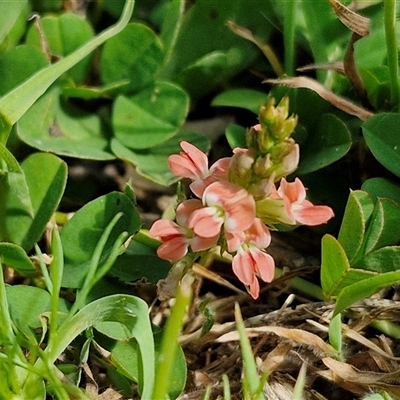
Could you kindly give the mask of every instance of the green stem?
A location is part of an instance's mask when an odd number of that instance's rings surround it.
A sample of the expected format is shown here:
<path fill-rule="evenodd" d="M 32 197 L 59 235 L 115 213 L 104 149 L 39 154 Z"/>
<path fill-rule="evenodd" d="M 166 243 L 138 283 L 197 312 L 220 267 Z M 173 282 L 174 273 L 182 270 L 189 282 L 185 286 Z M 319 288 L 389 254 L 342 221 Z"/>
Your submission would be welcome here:
<path fill-rule="evenodd" d="M 154 389 L 152 397 L 154 399 L 167 399 L 170 383 L 174 377 L 172 376 L 176 353 L 178 349 L 178 339 L 182 329 L 184 317 L 185 317 L 187 308 L 190 303 L 192 296 L 192 284 L 194 280 L 194 276 L 189 271 L 182 279 L 178 287 L 174 306 L 173 306 L 164 331 L 161 346 L 161 351 L 156 363 L 156 367 Z"/>
<path fill-rule="evenodd" d="M 289 287 L 304 295 L 313 297 L 318 300 L 324 301 L 325 299 L 322 290 L 319 286 L 309 282 L 301 277 L 295 277 L 289 280 Z M 275 268 L 275 279 L 283 275 L 283 271 L 279 268 Z"/>
<path fill-rule="evenodd" d="M 50 317 L 49 344 L 56 340 L 58 327 L 59 298 L 64 267 L 64 262 L 63 249 L 59 232 L 56 226 L 54 225 L 52 235 L 52 243 L 51 247 L 52 249 L 53 259 L 50 266 L 50 277 L 52 285 L 51 297 L 51 301 L 52 307 Z"/>
<path fill-rule="evenodd" d="M 294 44 L 295 34 L 295 14 L 296 0 L 286 1 L 284 3 L 284 50 L 285 58 L 284 62 L 285 68 L 285 73 L 290 76 L 294 76 L 294 56 L 295 48 Z"/>
<path fill-rule="evenodd" d="M 400 326 L 397 324 L 387 320 L 377 320 L 370 323 L 370 326 L 378 330 L 393 339 L 400 339 Z"/>
<path fill-rule="evenodd" d="M 397 110 L 399 109 L 400 99 L 399 69 L 398 64 L 398 58 L 396 38 L 396 0 L 384 0 L 384 20 L 386 40 L 387 56 L 388 60 L 389 74 L 391 90 L 391 102 L 394 108 Z"/>

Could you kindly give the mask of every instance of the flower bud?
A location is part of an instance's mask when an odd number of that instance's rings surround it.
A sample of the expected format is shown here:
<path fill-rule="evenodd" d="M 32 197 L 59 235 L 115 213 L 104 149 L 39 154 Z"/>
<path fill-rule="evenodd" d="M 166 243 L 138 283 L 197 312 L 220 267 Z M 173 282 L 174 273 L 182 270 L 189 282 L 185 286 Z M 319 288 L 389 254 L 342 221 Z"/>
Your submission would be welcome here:
<path fill-rule="evenodd" d="M 276 175 L 275 179 L 276 181 L 282 178 L 287 176 L 296 170 L 298 166 L 300 155 L 299 145 L 296 143 L 294 143 L 289 153 L 284 156 L 280 161 L 277 168 L 274 171 L 275 175 Z"/>
<path fill-rule="evenodd" d="M 269 99 L 266 105 L 260 107 L 259 118 L 261 126 L 269 136 L 269 142 L 272 138 L 276 141 L 281 141 L 287 139 L 293 132 L 297 124 L 297 116 L 291 115 L 293 116 L 288 117 L 289 113 L 289 97 L 283 97 L 277 107 L 274 106 L 275 102 L 274 98 Z M 263 138 L 262 142 L 266 142 L 265 138 Z"/>
<path fill-rule="evenodd" d="M 275 188 L 275 175 L 273 172 L 270 177 L 263 179 L 259 180 L 257 183 L 253 183 L 248 189 L 249 193 L 251 193 L 254 197 L 256 201 L 263 199 L 269 196 Z"/>
<path fill-rule="evenodd" d="M 257 177 L 261 178 L 265 178 L 269 177 L 270 173 L 270 169 L 274 166 L 273 165 L 271 161 L 271 157 L 270 154 L 266 154 L 258 157 L 255 161 L 253 168 L 254 173 Z"/>
<path fill-rule="evenodd" d="M 257 148 L 258 146 L 258 135 L 261 134 L 261 129 L 262 129 L 260 124 L 257 124 L 247 130 L 245 136 L 247 148 Z"/>
<path fill-rule="evenodd" d="M 240 148 L 234 150 L 234 154 L 231 158 L 229 169 L 229 181 L 237 184 L 243 187 L 246 187 L 248 183 L 252 180 L 253 174 L 252 170 L 254 162 L 254 151 L 251 149 L 238 149 Z"/>

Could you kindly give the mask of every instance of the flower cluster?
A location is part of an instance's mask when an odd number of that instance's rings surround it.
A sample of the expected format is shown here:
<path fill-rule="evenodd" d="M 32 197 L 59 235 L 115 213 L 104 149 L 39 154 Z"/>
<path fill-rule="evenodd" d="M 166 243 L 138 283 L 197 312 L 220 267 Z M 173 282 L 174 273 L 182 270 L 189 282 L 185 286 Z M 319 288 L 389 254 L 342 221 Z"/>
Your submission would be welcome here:
<path fill-rule="evenodd" d="M 290 137 L 297 123 L 297 117 L 288 115 L 288 98 L 283 98 L 276 108 L 272 99 L 260 109 L 259 123 L 247 131 L 246 138 L 247 148 L 234 148 L 232 157 L 221 159 L 209 167 L 207 155 L 191 144 L 184 141 L 180 144 L 182 151 L 179 155 L 175 154 L 168 158 L 169 167 L 176 176 L 191 179 L 190 189 L 196 198 L 185 200 L 179 204 L 176 210 L 176 222 L 165 220 L 156 221 L 150 229 L 150 236 L 159 238 L 162 242 L 157 251 L 159 257 L 174 262 L 181 260 L 188 252 L 196 253 L 208 250 L 217 245 L 232 255 L 232 267 L 235 274 L 246 287 L 253 298 L 257 298 L 259 294 L 259 278 L 265 282 L 271 282 L 274 276 L 275 260 L 264 250 L 269 246 L 271 239 L 270 229 L 274 229 L 277 224 L 292 225 L 318 225 L 326 222 L 333 217 L 333 211 L 328 206 L 316 206 L 306 199 L 306 189 L 297 177 L 294 182 L 289 182 L 284 178 L 297 168 L 299 160 L 299 145 Z"/>

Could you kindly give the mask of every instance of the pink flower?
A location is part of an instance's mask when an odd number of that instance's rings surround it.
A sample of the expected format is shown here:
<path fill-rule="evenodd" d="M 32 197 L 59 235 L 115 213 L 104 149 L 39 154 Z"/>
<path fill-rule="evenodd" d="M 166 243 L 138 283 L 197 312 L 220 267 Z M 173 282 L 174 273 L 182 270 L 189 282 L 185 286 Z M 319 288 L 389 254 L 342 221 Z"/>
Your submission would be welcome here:
<path fill-rule="evenodd" d="M 241 245 L 245 244 L 249 244 L 254 245 L 261 249 L 268 247 L 271 242 L 271 236 L 270 232 L 264 223 L 259 218 L 255 218 L 251 226 L 247 230 L 239 232 L 233 233 L 227 232 L 225 233 L 227 244 L 227 249 L 230 254 L 238 250 Z"/>
<path fill-rule="evenodd" d="M 286 181 L 286 179 L 282 178 L 279 189 L 278 188 L 277 193 L 284 201 L 285 209 L 288 216 L 300 224 L 311 226 L 319 225 L 326 222 L 334 216 L 334 214 L 331 208 L 327 206 L 314 206 L 310 201 L 306 200 L 306 191 L 300 179 L 296 178 L 294 182 L 290 183 Z"/>
<path fill-rule="evenodd" d="M 184 201 L 177 207 L 176 214 L 176 219 L 177 223 L 169 220 L 157 220 L 152 226 L 149 232 L 149 236 L 154 237 L 158 237 L 163 243 L 158 247 L 157 252 L 158 256 L 163 259 L 175 262 L 181 259 L 187 254 L 189 245 L 194 252 L 202 251 L 211 248 L 218 240 L 220 234 L 206 238 L 196 235 L 192 230 L 187 227 L 188 220 L 190 216 L 194 211 L 203 207 L 201 201 L 193 199 Z"/>
<path fill-rule="evenodd" d="M 183 151 L 179 155 L 175 154 L 168 157 L 168 161 L 169 167 L 173 173 L 177 176 L 182 177 L 189 178 L 193 180 L 202 179 L 208 176 L 208 160 L 206 155 L 195 146 L 185 141 L 181 141 L 180 145 Z"/>
<path fill-rule="evenodd" d="M 232 264 L 233 271 L 242 283 L 249 287 L 249 294 L 255 299 L 257 299 L 259 295 L 259 283 L 257 277 L 259 277 L 265 282 L 271 282 L 274 277 L 274 273 L 275 265 L 274 260 L 271 256 L 255 246 L 248 246 L 247 248 L 241 247 L 238 250 L 237 254 L 233 257 Z"/>
<path fill-rule="evenodd" d="M 300 224 L 313 226 L 325 223 L 335 215 L 329 206 L 314 206 L 311 202 L 306 199 L 306 190 L 301 182 L 297 177 L 293 183 L 288 182 L 282 177 L 279 189 L 273 187 L 269 196 L 256 202 L 256 212 L 258 217 L 269 226 L 273 226 L 277 224 L 293 225 Z"/>
<path fill-rule="evenodd" d="M 180 145 L 183 151 L 179 155 L 175 154 L 168 157 L 168 161 L 169 167 L 174 174 L 179 177 L 188 178 L 194 181 L 190 184 L 190 188 L 195 195 L 201 198 L 206 187 L 211 183 L 218 180 L 228 180 L 228 171 L 230 160 L 230 158 L 223 158 L 217 161 L 208 169 L 208 160 L 206 155 L 196 147 L 188 142 L 182 141 Z"/>
<path fill-rule="evenodd" d="M 275 263 L 272 257 L 263 251 L 264 248 L 268 247 L 271 241 L 271 236 L 269 230 L 259 218 L 256 218 L 250 228 L 239 234 L 226 234 L 227 243 L 229 252 L 237 251 L 232 260 L 232 268 L 237 277 L 249 288 L 249 292 L 254 299 L 258 298 L 259 290 L 259 285 L 257 277 L 259 277 L 266 282 L 271 282 L 274 276 Z"/>
<path fill-rule="evenodd" d="M 206 238 L 215 236 L 219 234 L 223 225 L 226 232 L 234 233 L 246 230 L 252 225 L 255 217 L 255 202 L 253 197 L 243 188 L 230 182 L 224 181 L 218 181 L 212 183 L 205 188 L 202 198 L 202 202 L 205 207 L 195 210 L 191 215 L 188 222 L 188 227 L 192 229 L 196 235 Z"/>

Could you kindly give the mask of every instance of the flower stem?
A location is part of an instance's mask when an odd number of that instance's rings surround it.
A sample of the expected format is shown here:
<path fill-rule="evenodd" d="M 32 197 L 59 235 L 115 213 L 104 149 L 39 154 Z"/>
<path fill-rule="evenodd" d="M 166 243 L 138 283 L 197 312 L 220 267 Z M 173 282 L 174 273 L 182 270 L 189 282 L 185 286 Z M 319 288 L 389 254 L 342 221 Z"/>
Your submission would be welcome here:
<path fill-rule="evenodd" d="M 156 363 L 156 368 L 154 388 L 152 399 L 166 399 L 168 392 L 170 383 L 173 378 L 172 376 L 176 353 L 178 349 L 178 339 L 182 329 L 183 323 L 187 308 L 190 303 L 192 296 L 192 285 L 195 277 L 189 271 L 182 279 L 177 289 L 176 297 L 174 306 L 172 308 L 170 317 L 168 319 L 163 335 L 160 354 Z"/>
<path fill-rule="evenodd" d="M 325 301 L 322 290 L 319 286 L 312 283 L 302 278 L 298 277 L 295 277 L 289 280 L 289 287 L 304 295 L 313 297 L 318 300 Z M 275 268 L 275 279 L 283 275 L 283 271 L 279 268 Z"/>
<path fill-rule="evenodd" d="M 285 58 L 284 63 L 285 69 L 285 73 L 290 76 L 294 76 L 294 54 L 295 48 L 294 44 L 295 32 L 295 13 L 296 1 L 285 1 L 284 4 L 284 46 Z"/>
<path fill-rule="evenodd" d="M 399 69 L 398 64 L 398 59 L 396 37 L 396 30 L 395 26 L 396 22 L 396 0 L 384 0 L 384 20 L 386 40 L 387 55 L 388 61 L 389 75 L 391 90 L 391 102 L 393 107 L 397 110 L 399 109 L 400 99 Z"/>

